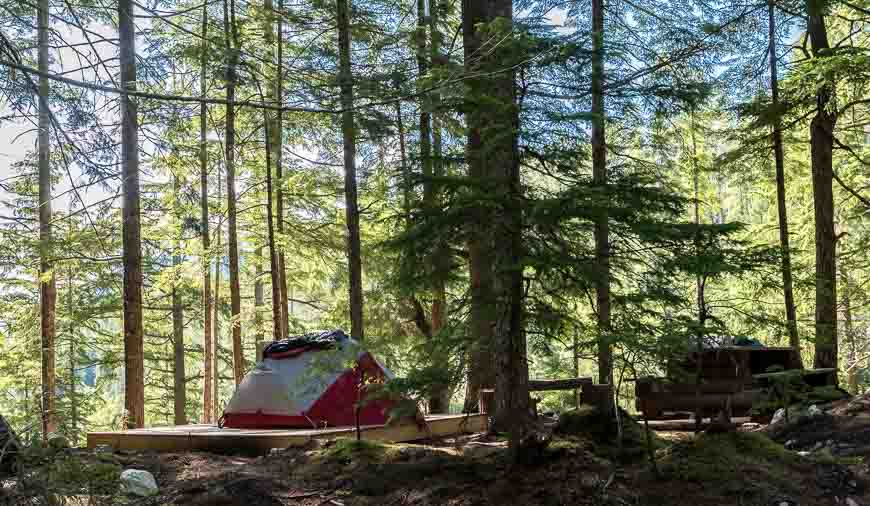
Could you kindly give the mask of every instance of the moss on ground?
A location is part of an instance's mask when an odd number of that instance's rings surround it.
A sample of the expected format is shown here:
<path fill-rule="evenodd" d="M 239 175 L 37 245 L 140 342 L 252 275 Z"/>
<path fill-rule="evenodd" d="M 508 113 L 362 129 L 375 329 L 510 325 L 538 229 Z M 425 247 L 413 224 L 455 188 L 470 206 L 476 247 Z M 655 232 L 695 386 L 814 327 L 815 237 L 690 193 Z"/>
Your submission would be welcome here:
<path fill-rule="evenodd" d="M 799 490 L 790 472 L 793 467 L 801 465 L 800 457 L 762 434 L 756 433 L 734 432 L 713 434 L 703 433 L 688 441 L 676 445 L 660 454 L 658 465 L 661 472 L 666 479 L 708 484 L 715 484 L 725 492 L 745 492 L 746 483 L 766 486 L 781 492 L 795 493 Z"/>
<path fill-rule="evenodd" d="M 578 409 L 565 412 L 560 415 L 558 423 L 554 429 L 554 433 L 558 438 L 573 437 L 589 440 L 592 444 L 592 450 L 595 455 L 606 458 L 624 462 L 642 459 L 647 452 L 647 437 L 644 427 L 636 421 L 626 412 L 620 409 L 619 416 L 620 427 L 617 423 L 616 417 L 603 413 L 595 406 L 587 405 L 581 405 Z M 649 437 L 654 450 L 662 448 L 667 445 L 652 431 Z M 621 427 L 621 445 L 619 439 L 620 435 Z"/>

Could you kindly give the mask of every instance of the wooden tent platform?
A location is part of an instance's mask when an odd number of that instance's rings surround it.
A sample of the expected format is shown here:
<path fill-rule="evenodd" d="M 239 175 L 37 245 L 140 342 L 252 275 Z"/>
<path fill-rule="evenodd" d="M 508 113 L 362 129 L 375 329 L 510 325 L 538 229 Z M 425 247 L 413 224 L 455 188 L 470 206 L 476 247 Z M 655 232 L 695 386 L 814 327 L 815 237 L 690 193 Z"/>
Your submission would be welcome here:
<path fill-rule="evenodd" d="M 210 450 L 256 450 L 267 451 L 273 448 L 283 448 L 303 445 L 314 439 L 327 439 L 341 437 L 355 437 L 355 427 L 340 427 L 321 429 L 258 430 L 219 428 L 213 425 L 195 424 L 193 425 L 158 427 L 112 432 L 90 432 L 87 436 L 87 446 L 91 449 L 105 444 L 116 450 L 146 450 L 169 451 Z M 415 424 L 363 426 L 361 430 L 363 439 L 390 442 L 402 442 L 463 433 L 483 432 L 487 429 L 488 417 L 484 414 L 436 415 L 426 417 L 426 427 L 419 427 Z"/>

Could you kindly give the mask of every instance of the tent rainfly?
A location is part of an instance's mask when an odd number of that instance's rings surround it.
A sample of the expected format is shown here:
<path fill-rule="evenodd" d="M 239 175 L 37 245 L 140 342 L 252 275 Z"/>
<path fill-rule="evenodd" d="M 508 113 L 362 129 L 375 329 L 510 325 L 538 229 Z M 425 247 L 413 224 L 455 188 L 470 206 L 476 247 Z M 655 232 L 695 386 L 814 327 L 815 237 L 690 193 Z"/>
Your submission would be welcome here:
<path fill-rule="evenodd" d="M 340 330 L 304 334 L 271 343 L 263 350 L 263 358 L 238 386 L 221 419 L 221 426 L 231 428 L 316 428 L 355 425 L 357 421 L 361 425 L 381 425 L 387 423 L 389 411 L 398 401 L 387 399 L 366 400 L 359 404 L 360 397 L 365 398 L 365 388 L 362 384 L 389 380 L 394 376 L 368 352 L 362 350 L 359 344 Z"/>

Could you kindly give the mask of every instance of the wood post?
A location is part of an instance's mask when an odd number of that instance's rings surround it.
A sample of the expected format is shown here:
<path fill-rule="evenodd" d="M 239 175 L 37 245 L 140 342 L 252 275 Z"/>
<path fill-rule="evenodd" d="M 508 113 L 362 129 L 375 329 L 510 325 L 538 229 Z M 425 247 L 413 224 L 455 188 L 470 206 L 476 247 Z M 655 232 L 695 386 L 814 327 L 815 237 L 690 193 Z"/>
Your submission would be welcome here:
<path fill-rule="evenodd" d="M 495 393 L 494 389 L 480 389 L 478 392 L 478 403 L 479 413 L 493 415 L 495 412 Z"/>

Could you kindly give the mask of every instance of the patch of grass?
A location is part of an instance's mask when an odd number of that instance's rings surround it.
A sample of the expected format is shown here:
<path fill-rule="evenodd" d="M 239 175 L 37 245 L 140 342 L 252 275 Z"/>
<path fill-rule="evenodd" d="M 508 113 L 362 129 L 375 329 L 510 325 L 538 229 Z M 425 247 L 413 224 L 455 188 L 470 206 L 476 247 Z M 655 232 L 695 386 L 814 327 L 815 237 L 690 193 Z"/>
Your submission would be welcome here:
<path fill-rule="evenodd" d="M 364 460 L 370 462 L 382 462 L 386 460 L 390 454 L 394 452 L 394 447 L 375 441 L 340 438 L 328 443 L 324 447 L 318 456 L 324 459 L 335 460 L 347 462 L 353 460 Z"/>

